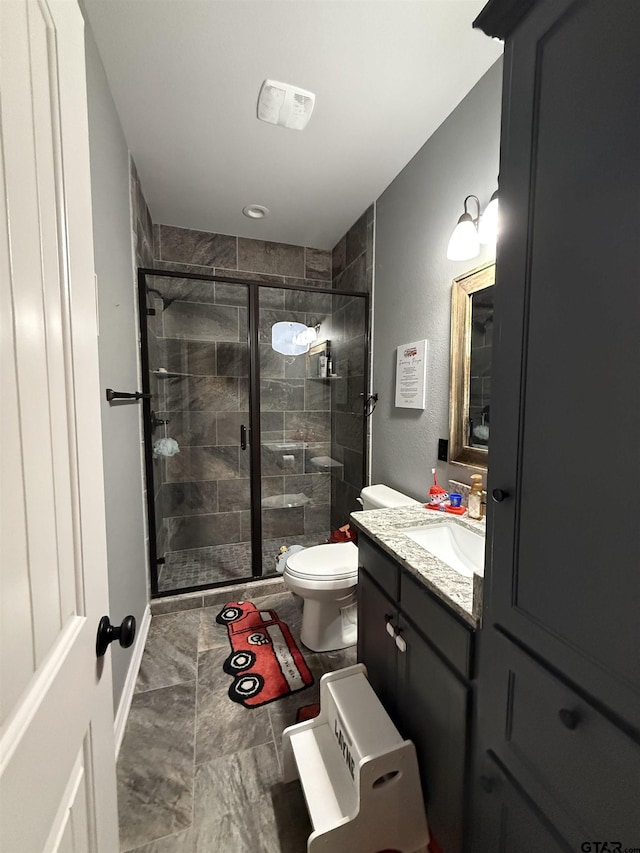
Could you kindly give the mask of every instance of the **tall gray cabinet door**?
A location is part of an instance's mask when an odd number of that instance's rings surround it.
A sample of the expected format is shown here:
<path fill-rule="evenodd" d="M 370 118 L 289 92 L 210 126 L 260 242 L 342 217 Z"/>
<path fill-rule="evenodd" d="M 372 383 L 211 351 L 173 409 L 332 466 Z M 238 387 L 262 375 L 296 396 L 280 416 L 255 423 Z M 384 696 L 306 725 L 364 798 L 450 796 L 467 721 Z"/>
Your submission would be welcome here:
<path fill-rule="evenodd" d="M 484 625 L 494 625 L 546 659 L 575 684 L 640 730 L 640 281 L 640 49 L 640 3 L 593 0 L 541 0 L 521 23 L 507 43 L 500 183 L 501 228 L 497 261 L 489 494 L 499 489 L 489 511 L 491 564 Z"/>

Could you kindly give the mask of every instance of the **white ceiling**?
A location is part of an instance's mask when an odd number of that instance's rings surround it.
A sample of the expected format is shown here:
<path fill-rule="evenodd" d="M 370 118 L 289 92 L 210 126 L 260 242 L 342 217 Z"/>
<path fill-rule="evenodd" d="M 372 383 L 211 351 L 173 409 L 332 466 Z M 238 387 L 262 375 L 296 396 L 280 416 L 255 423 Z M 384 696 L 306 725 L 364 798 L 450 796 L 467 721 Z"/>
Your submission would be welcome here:
<path fill-rule="evenodd" d="M 370 203 L 375 200 L 502 52 L 502 45 L 471 29 L 472 21 L 486 0 L 84 0 L 123 126 L 155 222 L 330 249 Z M 259 122 L 256 117 L 257 94 L 265 77 L 294 84 L 316 93 L 315 111 L 306 130 L 298 132 Z M 266 205 L 272 213 L 263 221 L 250 221 L 240 213 L 243 206 L 253 203 Z"/>

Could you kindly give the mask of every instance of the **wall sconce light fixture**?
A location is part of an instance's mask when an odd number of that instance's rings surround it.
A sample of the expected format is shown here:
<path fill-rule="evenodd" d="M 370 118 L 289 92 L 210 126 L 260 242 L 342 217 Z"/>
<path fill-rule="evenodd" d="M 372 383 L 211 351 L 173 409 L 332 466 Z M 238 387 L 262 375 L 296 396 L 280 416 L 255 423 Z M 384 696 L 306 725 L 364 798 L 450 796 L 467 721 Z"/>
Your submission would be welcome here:
<path fill-rule="evenodd" d="M 477 257 L 480 251 L 480 244 L 495 245 L 497 237 L 498 219 L 498 190 L 493 193 L 485 211 L 481 217 L 479 199 L 474 195 L 467 196 L 464 201 L 464 210 L 450 238 L 447 250 L 447 258 L 451 260 L 467 260 Z M 477 215 L 473 218 L 466 207 L 471 199 L 476 203 Z"/>
<path fill-rule="evenodd" d="M 310 326 L 297 322 L 284 322 L 273 323 L 272 330 L 272 349 L 284 355 L 296 355 L 308 353 L 311 344 L 317 342 L 320 325 Z"/>
<path fill-rule="evenodd" d="M 480 219 L 478 230 L 478 235 L 481 244 L 495 246 L 497 240 L 498 230 L 498 216 L 499 210 L 498 189 L 492 195 L 490 201 Z"/>
<path fill-rule="evenodd" d="M 464 212 L 460 217 L 448 243 L 447 258 L 451 260 L 466 260 L 476 257 L 480 250 L 480 243 L 478 235 L 478 225 L 480 217 L 480 201 L 475 195 L 468 195 L 464 201 Z M 468 211 L 467 205 L 471 199 L 475 202 L 477 209 L 477 214 L 474 219 Z"/>

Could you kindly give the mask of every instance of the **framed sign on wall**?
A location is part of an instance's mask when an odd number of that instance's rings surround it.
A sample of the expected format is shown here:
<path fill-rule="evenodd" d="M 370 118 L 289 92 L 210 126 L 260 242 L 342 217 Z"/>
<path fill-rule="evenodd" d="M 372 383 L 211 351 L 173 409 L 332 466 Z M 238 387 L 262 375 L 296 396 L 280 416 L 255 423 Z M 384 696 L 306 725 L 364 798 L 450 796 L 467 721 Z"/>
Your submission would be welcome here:
<path fill-rule="evenodd" d="M 426 375 L 428 344 L 427 339 L 410 343 L 397 346 L 395 407 L 400 407 L 418 409 L 424 409 L 426 404 Z"/>

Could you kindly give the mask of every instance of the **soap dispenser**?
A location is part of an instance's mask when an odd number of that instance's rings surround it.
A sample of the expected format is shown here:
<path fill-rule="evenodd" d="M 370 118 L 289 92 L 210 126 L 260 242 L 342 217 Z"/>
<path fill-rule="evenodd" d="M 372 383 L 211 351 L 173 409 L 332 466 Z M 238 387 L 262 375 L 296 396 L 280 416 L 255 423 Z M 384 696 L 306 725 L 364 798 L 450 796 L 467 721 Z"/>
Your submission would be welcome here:
<path fill-rule="evenodd" d="M 472 474 L 471 477 L 472 483 L 468 499 L 468 518 L 481 519 L 482 517 L 482 495 L 483 491 L 482 484 L 482 474 Z"/>

